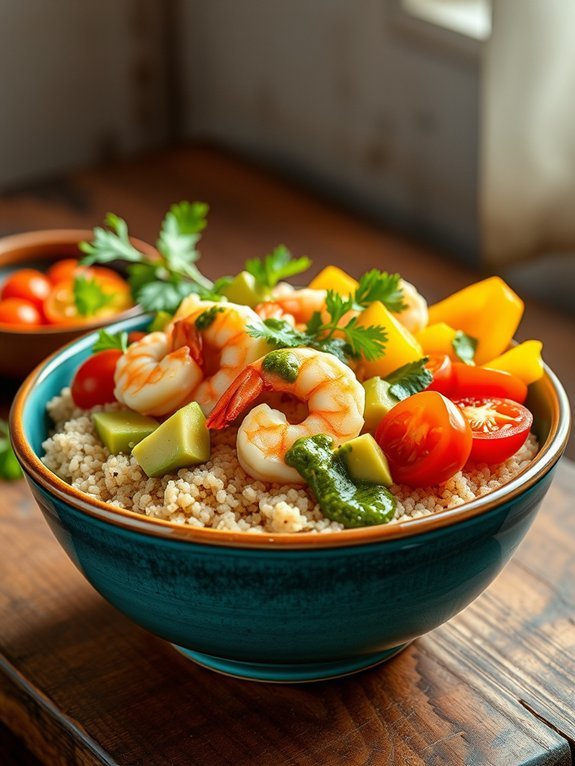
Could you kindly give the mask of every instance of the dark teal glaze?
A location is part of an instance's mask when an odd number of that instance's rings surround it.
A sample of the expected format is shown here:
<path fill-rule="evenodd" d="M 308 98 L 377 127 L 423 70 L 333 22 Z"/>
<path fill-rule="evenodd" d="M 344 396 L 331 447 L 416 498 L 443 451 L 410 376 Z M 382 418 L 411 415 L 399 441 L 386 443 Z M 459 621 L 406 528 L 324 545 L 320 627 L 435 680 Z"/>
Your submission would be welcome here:
<path fill-rule="evenodd" d="M 143 627 L 189 651 L 191 657 L 216 670 L 262 680 L 299 681 L 335 676 L 371 666 L 396 652 L 401 646 L 445 622 L 475 599 L 501 571 L 531 524 L 552 477 L 551 470 L 527 491 L 485 513 L 423 534 L 348 547 L 317 549 L 242 549 L 153 536 L 124 528 L 91 516 L 58 499 L 27 477 L 36 499 L 56 537 L 87 579 L 107 600 Z M 29 396 L 24 413 L 25 431 L 34 450 L 38 451 L 46 433 L 45 403 L 68 382 L 75 366 L 91 347 L 91 341 L 80 341 L 77 353 L 64 352 L 47 370 Z M 140 321 L 132 321 L 123 325 L 133 329 Z"/>

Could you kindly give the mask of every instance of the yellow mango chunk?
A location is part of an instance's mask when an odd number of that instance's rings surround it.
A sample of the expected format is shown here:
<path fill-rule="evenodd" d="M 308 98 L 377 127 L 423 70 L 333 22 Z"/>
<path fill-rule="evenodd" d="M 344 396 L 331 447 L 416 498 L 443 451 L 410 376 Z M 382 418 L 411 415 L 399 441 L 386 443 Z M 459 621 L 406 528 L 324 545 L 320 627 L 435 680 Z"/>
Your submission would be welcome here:
<path fill-rule="evenodd" d="M 518 326 L 524 310 L 524 303 L 500 277 L 494 276 L 466 287 L 443 300 L 429 307 L 429 324 L 444 323 L 458 330 L 462 330 L 479 341 L 475 358 L 476 363 L 481 365 L 503 353 L 509 345 Z"/>
<path fill-rule="evenodd" d="M 362 361 L 360 375 L 364 379 L 376 376 L 384 377 L 393 371 L 406 364 L 420 359 L 424 355 L 420 345 L 414 337 L 388 310 L 380 301 L 374 301 L 358 316 L 358 324 L 362 326 L 380 325 L 384 328 L 387 335 L 386 350 L 383 356 L 373 361 Z"/>
<path fill-rule="evenodd" d="M 419 342 L 425 355 L 434 354 L 447 354 L 452 360 L 457 360 L 453 346 L 453 340 L 456 334 L 456 330 L 442 321 L 433 325 L 429 325 L 415 335 L 416 340 Z"/>
<path fill-rule="evenodd" d="M 528 340 L 512 348 L 500 356 L 481 366 L 486 368 L 499 370 L 510 373 L 521 379 L 525 384 L 529 385 L 542 377 L 544 373 L 543 361 L 541 356 L 542 342 L 535 340 Z"/>
<path fill-rule="evenodd" d="M 345 297 L 346 297 L 357 290 L 358 282 L 340 268 L 333 266 L 328 266 L 321 271 L 317 276 L 313 278 L 309 284 L 309 288 L 314 289 L 326 290 L 330 289 Z"/>

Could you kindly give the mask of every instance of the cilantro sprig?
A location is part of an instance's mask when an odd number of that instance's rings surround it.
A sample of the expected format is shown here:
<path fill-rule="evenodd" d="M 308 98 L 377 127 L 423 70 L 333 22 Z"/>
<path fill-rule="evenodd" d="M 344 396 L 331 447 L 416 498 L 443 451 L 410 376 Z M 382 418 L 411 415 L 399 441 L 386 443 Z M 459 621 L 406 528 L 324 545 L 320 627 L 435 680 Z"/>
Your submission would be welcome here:
<path fill-rule="evenodd" d="M 399 313 L 408 307 L 404 300 L 403 290 L 400 285 L 401 278 L 399 274 L 391 274 L 374 269 L 363 274 L 354 295 L 354 308 L 359 309 L 366 307 L 370 302 L 379 301 L 390 311 L 394 313 Z"/>
<path fill-rule="evenodd" d="M 452 345 L 455 355 L 464 363 L 471 366 L 475 365 L 474 359 L 478 344 L 478 340 L 460 330 L 458 330 L 453 338 Z"/>
<path fill-rule="evenodd" d="M 0 479 L 5 480 L 14 480 L 22 477 L 22 472 L 11 445 L 8 426 L 5 421 L 0 420 Z"/>
<path fill-rule="evenodd" d="M 310 259 L 306 257 L 302 257 L 294 259 L 290 252 L 285 245 L 280 245 L 262 259 L 255 258 L 247 260 L 245 264 L 245 270 L 255 278 L 256 284 L 259 287 L 270 290 L 276 286 L 278 282 L 282 280 L 306 271 L 311 265 Z"/>
<path fill-rule="evenodd" d="M 128 333 L 126 332 L 115 333 L 113 334 L 103 329 L 99 331 L 98 337 L 92 349 L 94 353 L 107 350 L 118 350 L 125 352 L 128 346 Z"/>
<path fill-rule="evenodd" d="M 101 309 L 113 302 L 114 298 L 112 294 L 105 292 L 101 285 L 96 278 L 87 277 L 83 275 L 79 275 L 75 277 L 73 284 L 73 295 L 75 304 L 79 314 L 82 316 L 93 316 Z"/>
<path fill-rule="evenodd" d="M 433 379 L 433 375 L 425 366 L 428 361 L 428 357 L 424 357 L 416 361 L 403 365 L 384 378 L 390 385 L 389 392 L 398 400 L 402 400 L 427 388 L 431 383 Z"/>

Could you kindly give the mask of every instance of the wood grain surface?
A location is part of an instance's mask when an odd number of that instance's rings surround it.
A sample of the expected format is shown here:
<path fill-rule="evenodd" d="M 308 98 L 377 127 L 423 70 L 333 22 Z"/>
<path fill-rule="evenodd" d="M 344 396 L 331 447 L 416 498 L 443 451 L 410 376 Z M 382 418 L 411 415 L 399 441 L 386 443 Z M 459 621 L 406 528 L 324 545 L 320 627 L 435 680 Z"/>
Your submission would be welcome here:
<path fill-rule="evenodd" d="M 565 460 L 527 539 L 497 581 L 473 604 L 446 625 L 418 640 L 388 664 L 347 679 L 306 686 L 263 685 L 230 679 L 195 666 L 163 642 L 133 625 L 99 596 L 75 569 L 50 533 L 23 482 L 0 485 L 0 651 L 0 719 L 45 764 L 106 764 L 163 766 L 236 764 L 242 766 L 361 764 L 507 766 L 574 763 L 575 754 L 575 515 L 573 511 L 575 468 Z M 468 272 L 424 248 L 376 228 L 240 162 L 212 150 L 179 150 L 108 168 L 100 168 L 0 200 L 0 233 L 43 227 L 95 225 L 108 209 L 127 217 L 135 235 L 153 241 L 164 209 L 177 198 L 204 199 L 212 204 L 211 221 L 202 246 L 205 271 L 213 276 L 238 269 L 245 257 L 262 254 L 282 240 L 297 254 L 310 254 L 318 267 L 332 261 L 356 274 L 372 266 L 400 270 L 433 300 L 471 280 Z M 573 358 L 563 351 L 575 328 L 571 320 L 530 303 L 520 337 L 543 337 L 548 359 L 571 386 Z M 0 414 L 6 412 L 13 392 L 13 385 L 0 380 Z M 24 763 L 8 755 L 0 748 L 1 764 Z"/>

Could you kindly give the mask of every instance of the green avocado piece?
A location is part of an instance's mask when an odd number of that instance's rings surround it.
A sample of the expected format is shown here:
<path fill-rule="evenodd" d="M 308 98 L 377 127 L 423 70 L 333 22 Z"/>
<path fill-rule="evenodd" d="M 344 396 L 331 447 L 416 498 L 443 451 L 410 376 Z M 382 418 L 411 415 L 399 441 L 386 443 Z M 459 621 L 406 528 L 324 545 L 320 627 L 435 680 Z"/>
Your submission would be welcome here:
<path fill-rule="evenodd" d="M 381 378 L 376 376 L 368 379 L 363 384 L 365 391 L 365 399 L 364 418 L 365 420 L 364 431 L 369 432 L 374 432 L 384 415 L 386 415 L 398 401 L 390 392 L 390 383 Z"/>
<path fill-rule="evenodd" d="M 371 434 L 363 434 L 345 443 L 336 449 L 335 454 L 342 459 L 352 479 L 356 482 L 366 482 L 388 486 L 393 483 L 387 459 L 379 446 Z"/>
<path fill-rule="evenodd" d="M 133 447 L 158 428 L 158 422 L 154 419 L 132 411 L 114 411 L 110 412 L 97 412 L 92 415 L 92 419 L 99 437 L 107 448 L 112 454 L 125 453 L 130 453 Z"/>
<path fill-rule="evenodd" d="M 157 477 L 172 473 L 181 468 L 206 462 L 210 456 L 210 437 L 205 417 L 198 403 L 191 402 L 177 411 L 153 432 L 134 447 L 132 453 L 148 477 Z"/>
<path fill-rule="evenodd" d="M 171 314 L 165 311 L 157 311 L 155 316 L 150 325 L 147 332 L 163 331 L 168 323 L 174 318 Z"/>
<path fill-rule="evenodd" d="M 242 271 L 235 276 L 230 284 L 222 290 L 223 294 L 230 302 L 242 305 L 246 305 L 252 308 L 270 297 L 269 291 L 256 284 L 255 276 L 246 271 Z"/>

